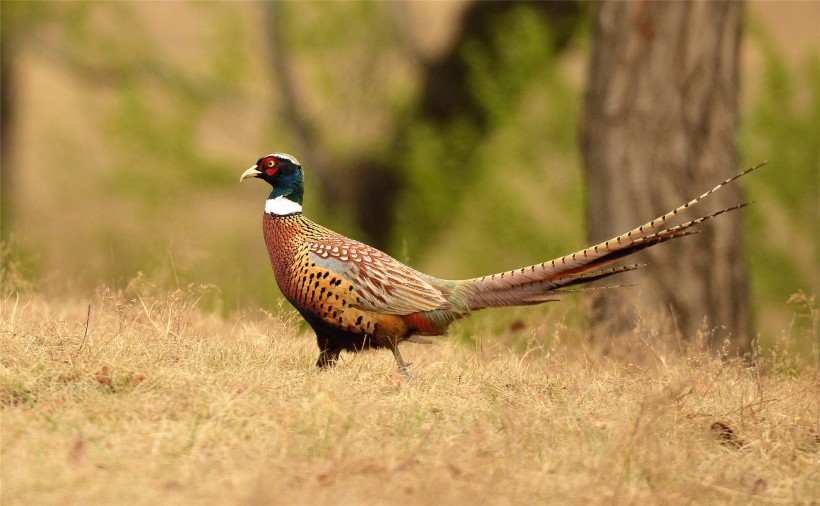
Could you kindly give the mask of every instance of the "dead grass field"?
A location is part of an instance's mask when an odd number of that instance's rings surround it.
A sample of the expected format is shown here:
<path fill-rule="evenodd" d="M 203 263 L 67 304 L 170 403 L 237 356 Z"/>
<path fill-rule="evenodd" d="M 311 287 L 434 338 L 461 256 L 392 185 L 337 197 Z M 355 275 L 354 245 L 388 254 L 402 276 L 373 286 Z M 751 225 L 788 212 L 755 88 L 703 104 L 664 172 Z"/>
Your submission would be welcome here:
<path fill-rule="evenodd" d="M 648 359 L 639 366 L 608 359 L 587 348 L 558 341 L 548 347 L 531 345 L 523 354 L 496 345 L 478 349 L 445 338 L 430 346 L 404 345 L 417 378 L 408 382 L 400 376 L 389 352 L 347 355 L 339 367 L 322 373 L 314 369 L 315 344 L 285 309 L 273 315 L 252 311 L 228 321 L 197 310 L 198 288 L 164 293 L 137 279 L 123 294 L 100 290 L 91 304 L 12 294 L 0 305 L 0 407 L 2 415 L 2 505 L 141 504 L 594 504 L 816 504 L 820 498 L 820 375 L 816 360 L 774 351 L 754 367 L 723 362 L 694 351 L 680 359 L 637 341 Z"/>

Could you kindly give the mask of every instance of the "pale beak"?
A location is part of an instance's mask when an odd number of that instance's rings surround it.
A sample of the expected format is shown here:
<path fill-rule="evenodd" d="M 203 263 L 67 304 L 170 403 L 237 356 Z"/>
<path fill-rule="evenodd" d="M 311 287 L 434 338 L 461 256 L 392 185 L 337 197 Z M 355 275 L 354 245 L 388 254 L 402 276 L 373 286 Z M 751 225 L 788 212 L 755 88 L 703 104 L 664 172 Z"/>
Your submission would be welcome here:
<path fill-rule="evenodd" d="M 256 177 L 260 174 L 261 174 L 261 171 L 257 170 L 258 165 L 255 165 L 251 167 L 244 171 L 240 177 L 240 182 L 247 178 Z"/>

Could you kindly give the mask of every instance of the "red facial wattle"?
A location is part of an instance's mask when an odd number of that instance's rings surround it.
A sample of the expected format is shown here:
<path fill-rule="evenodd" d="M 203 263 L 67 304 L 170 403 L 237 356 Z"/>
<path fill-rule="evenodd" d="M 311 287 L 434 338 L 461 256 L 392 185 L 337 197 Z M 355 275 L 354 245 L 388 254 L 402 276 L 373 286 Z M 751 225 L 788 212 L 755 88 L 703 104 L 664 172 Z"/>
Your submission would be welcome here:
<path fill-rule="evenodd" d="M 259 170 L 263 171 L 268 177 L 274 176 L 278 170 L 278 166 L 279 160 L 273 157 L 268 157 L 263 159 L 259 165 Z"/>

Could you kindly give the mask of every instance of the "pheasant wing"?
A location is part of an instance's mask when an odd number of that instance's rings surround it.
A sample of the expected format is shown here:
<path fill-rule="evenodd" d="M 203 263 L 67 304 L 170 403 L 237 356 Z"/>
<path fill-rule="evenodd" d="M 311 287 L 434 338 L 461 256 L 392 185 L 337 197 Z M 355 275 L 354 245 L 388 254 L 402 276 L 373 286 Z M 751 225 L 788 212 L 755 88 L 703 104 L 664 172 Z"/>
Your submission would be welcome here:
<path fill-rule="evenodd" d="M 441 289 L 435 287 L 416 271 L 378 250 L 359 242 L 341 237 L 309 244 L 308 256 L 316 266 L 328 270 L 350 282 L 353 286 L 353 295 L 357 298 L 354 306 L 364 310 L 387 314 L 405 315 L 421 311 L 450 308 L 451 304 L 446 299 Z"/>

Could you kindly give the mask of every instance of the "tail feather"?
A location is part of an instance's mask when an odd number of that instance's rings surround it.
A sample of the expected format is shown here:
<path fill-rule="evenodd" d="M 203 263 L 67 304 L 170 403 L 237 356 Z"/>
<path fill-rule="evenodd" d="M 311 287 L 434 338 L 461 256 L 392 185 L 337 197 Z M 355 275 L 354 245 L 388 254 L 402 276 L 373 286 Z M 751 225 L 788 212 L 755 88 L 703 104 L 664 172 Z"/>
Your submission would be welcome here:
<path fill-rule="evenodd" d="M 560 288 L 543 295 L 543 300 L 533 303 L 538 305 L 542 302 L 549 302 L 562 300 L 557 296 L 564 295 L 577 294 L 582 293 L 628 287 L 634 287 L 634 284 L 605 284 L 607 285 L 595 286 L 587 286 L 576 288 Z"/>
<path fill-rule="evenodd" d="M 552 294 L 569 292 L 561 289 L 606 278 L 613 275 L 634 270 L 642 266 L 641 264 L 635 264 L 611 268 L 591 271 L 558 277 L 551 279 L 544 279 L 521 283 L 506 288 L 484 293 L 479 306 L 471 305 L 472 310 L 491 307 L 501 307 L 513 305 L 526 305 L 537 304 L 558 299 Z M 476 299 L 471 299 L 471 304 L 475 303 Z"/>
<path fill-rule="evenodd" d="M 675 226 L 662 228 L 677 215 L 733 181 L 763 166 L 764 162 L 727 179 L 713 188 L 679 207 L 628 232 L 598 244 L 553 260 L 522 268 L 464 281 L 469 287 L 467 301 L 471 310 L 492 307 L 535 304 L 554 299 L 550 292 L 566 287 L 590 282 L 616 274 L 636 269 L 637 265 L 601 270 L 603 266 L 650 247 L 670 240 L 698 233 L 697 229 L 692 228 L 722 214 L 743 208 L 748 204 L 738 204 Z"/>
<path fill-rule="evenodd" d="M 575 286 L 599 280 L 618 274 L 638 269 L 647 264 L 634 264 L 611 268 L 591 271 L 553 279 L 545 282 L 541 281 L 525 285 L 520 285 L 510 291 L 510 295 L 521 298 L 526 304 L 537 304 L 548 301 L 558 300 L 555 296 L 561 294 L 577 293 L 597 289 L 612 288 L 616 285 L 596 287 L 568 288 Z M 528 298 L 524 293 L 532 293 Z"/>

